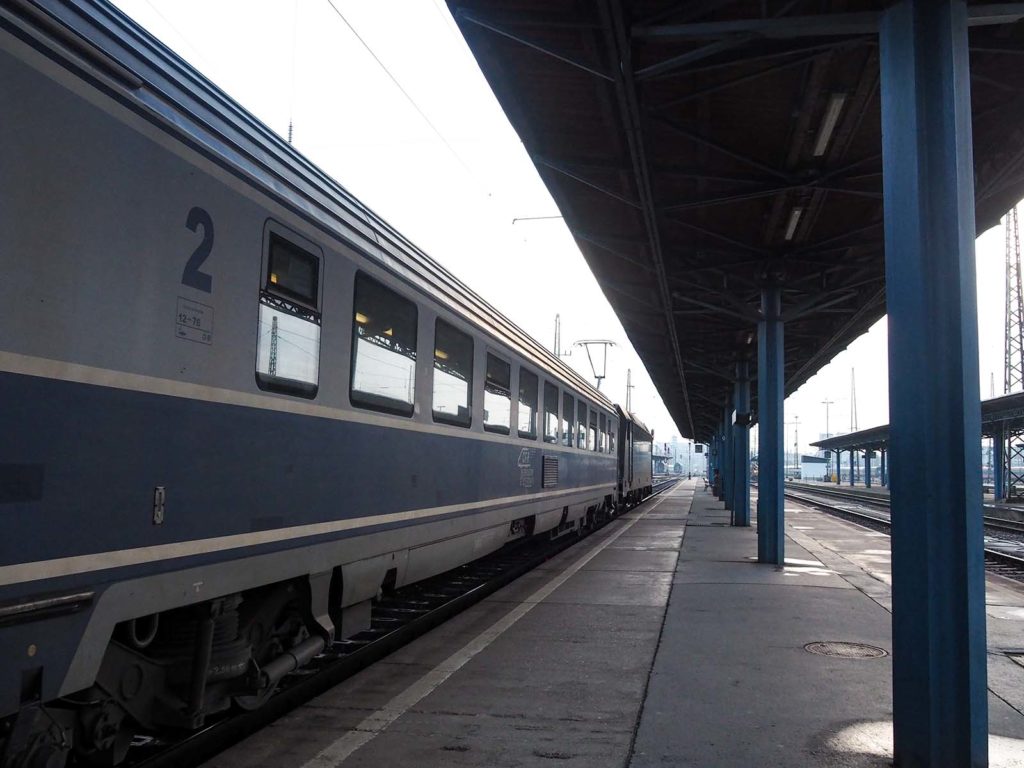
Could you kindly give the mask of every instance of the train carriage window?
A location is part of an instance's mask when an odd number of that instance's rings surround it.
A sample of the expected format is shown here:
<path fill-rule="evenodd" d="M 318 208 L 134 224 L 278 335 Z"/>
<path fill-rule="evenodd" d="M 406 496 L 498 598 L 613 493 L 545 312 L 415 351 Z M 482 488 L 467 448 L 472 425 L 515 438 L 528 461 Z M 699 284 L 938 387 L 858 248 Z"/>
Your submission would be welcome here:
<path fill-rule="evenodd" d="M 582 399 L 578 401 L 577 410 L 577 447 L 585 449 L 586 445 L 587 411 L 586 403 Z"/>
<path fill-rule="evenodd" d="M 435 338 L 433 388 L 433 417 L 434 421 L 467 427 L 471 425 L 473 350 L 473 339 L 439 318 L 435 325 Z"/>
<path fill-rule="evenodd" d="M 520 437 L 532 439 L 536 439 L 537 433 L 536 418 L 538 402 L 538 376 L 521 367 L 519 375 L 518 433 Z"/>
<path fill-rule="evenodd" d="M 597 413 L 591 408 L 589 415 L 589 419 L 588 442 L 587 446 L 588 450 L 594 451 L 598 451 L 597 442 Z"/>
<path fill-rule="evenodd" d="M 485 430 L 506 434 L 510 433 L 511 401 L 510 387 L 511 375 L 511 367 L 509 363 L 489 353 L 487 357 L 486 376 L 484 388 L 484 426 Z"/>
<path fill-rule="evenodd" d="M 562 416 L 562 444 L 566 446 L 572 446 L 574 442 L 574 421 L 575 407 L 573 395 L 567 393 L 563 393 Z"/>
<path fill-rule="evenodd" d="M 361 272 L 356 277 L 354 297 L 354 313 L 350 394 L 353 404 L 363 407 L 408 416 L 412 416 L 414 408 L 417 331 L 417 306 Z"/>
<path fill-rule="evenodd" d="M 321 318 L 319 310 L 319 258 L 311 252 L 288 241 L 272 231 L 267 240 L 267 278 L 260 293 L 256 369 L 257 386 L 261 389 L 310 398 L 315 397 L 318 388 Z"/>
<path fill-rule="evenodd" d="M 599 413 L 599 452 L 606 452 L 607 448 L 607 432 L 606 415 L 603 413 Z"/>
<path fill-rule="evenodd" d="M 614 454 L 616 453 L 616 429 L 617 423 L 611 419 L 609 419 L 609 447 L 608 452 Z"/>
<path fill-rule="evenodd" d="M 544 387 L 544 441 L 551 443 L 558 443 L 558 429 L 559 425 L 558 416 L 558 387 L 549 382 L 545 382 Z"/>

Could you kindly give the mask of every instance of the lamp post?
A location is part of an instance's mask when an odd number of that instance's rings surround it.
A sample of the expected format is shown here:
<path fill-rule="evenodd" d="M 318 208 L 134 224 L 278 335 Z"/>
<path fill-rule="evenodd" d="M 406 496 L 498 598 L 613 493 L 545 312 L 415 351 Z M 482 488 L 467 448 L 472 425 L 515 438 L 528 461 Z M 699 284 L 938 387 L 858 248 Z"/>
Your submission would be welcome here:
<path fill-rule="evenodd" d="M 827 398 L 820 402 L 825 406 L 826 414 L 826 439 L 830 437 L 829 424 L 829 406 L 835 403 Z"/>

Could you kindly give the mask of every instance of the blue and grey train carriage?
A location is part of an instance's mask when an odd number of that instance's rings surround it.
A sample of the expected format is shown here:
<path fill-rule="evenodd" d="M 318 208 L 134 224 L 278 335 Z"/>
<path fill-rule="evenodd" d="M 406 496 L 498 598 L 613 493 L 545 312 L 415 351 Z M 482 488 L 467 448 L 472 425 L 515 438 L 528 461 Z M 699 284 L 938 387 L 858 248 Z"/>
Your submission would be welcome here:
<path fill-rule="evenodd" d="M 4 276 L 0 283 L 0 389 L 4 434 L 0 451 L 0 765 L 60 765 L 69 752 L 111 765 L 122 758 L 133 729 L 191 728 L 230 706 L 258 707 L 282 676 L 332 641 L 367 627 L 371 600 L 380 592 L 442 572 L 526 536 L 574 531 L 616 504 L 620 421 L 612 403 L 121 13 L 101 2 L 9 0 L 0 8 L 0 243 Z"/>
<path fill-rule="evenodd" d="M 620 435 L 618 443 L 618 476 L 617 495 L 620 505 L 629 506 L 638 503 L 651 494 L 653 489 L 653 431 L 647 428 L 634 414 L 616 406 Z"/>

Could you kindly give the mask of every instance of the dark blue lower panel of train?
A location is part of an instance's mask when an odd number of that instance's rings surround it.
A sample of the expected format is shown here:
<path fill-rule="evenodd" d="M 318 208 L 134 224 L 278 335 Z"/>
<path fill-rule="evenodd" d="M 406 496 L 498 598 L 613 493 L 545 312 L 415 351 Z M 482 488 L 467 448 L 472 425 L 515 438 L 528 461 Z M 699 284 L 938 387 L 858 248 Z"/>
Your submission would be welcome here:
<path fill-rule="evenodd" d="M 614 458 L 580 451 L 548 451 L 559 460 L 557 485 L 542 489 L 542 459 L 547 445 L 534 441 L 490 441 L 437 432 L 423 432 L 32 377 L 0 373 L 0 400 L 8 404 L 4 443 L 0 448 L 0 504 L 8 545 L 2 548 L 0 566 L 151 546 L 419 510 L 568 489 L 615 482 Z M 163 523 L 154 525 L 154 488 L 165 492 Z M 410 524 L 416 520 L 387 522 L 385 528 Z M 10 597 L 11 585 L 3 583 L 0 598 Z M 380 529 L 361 525 L 359 533 Z M 309 540 L 291 539 L 287 547 Z"/>

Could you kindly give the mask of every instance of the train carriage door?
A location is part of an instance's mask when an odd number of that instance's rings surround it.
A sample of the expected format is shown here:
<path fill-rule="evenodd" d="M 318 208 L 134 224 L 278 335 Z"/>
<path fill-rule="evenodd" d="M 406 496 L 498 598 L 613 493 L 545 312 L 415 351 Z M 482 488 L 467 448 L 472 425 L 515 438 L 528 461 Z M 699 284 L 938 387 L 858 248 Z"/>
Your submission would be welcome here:
<path fill-rule="evenodd" d="M 626 429 L 626 443 L 625 447 L 626 453 L 626 467 L 627 471 L 626 476 L 629 481 L 628 483 L 629 487 L 633 488 L 633 422 L 628 422 Z"/>

